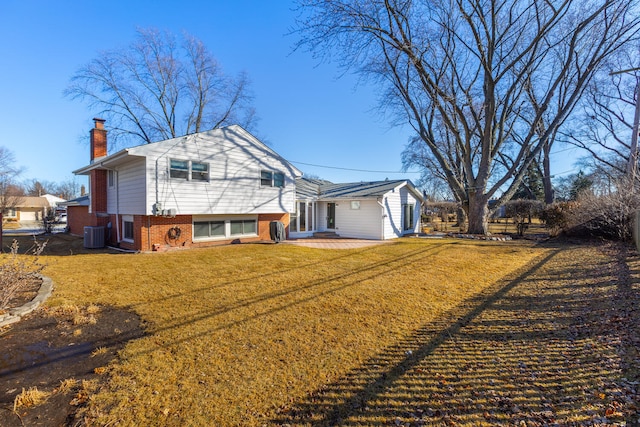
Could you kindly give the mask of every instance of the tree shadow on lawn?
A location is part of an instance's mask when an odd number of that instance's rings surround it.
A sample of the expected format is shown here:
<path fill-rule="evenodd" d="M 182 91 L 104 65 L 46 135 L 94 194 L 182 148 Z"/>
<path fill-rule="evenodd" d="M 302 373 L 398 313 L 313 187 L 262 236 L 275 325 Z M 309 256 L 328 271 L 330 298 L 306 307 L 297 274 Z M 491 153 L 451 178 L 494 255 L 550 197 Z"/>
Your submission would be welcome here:
<path fill-rule="evenodd" d="M 629 339 L 621 345 L 618 331 L 611 327 L 610 322 L 638 302 L 638 292 L 624 291 L 629 275 L 617 258 L 592 245 L 572 246 L 555 248 L 528 267 L 433 323 L 426 325 L 335 382 L 310 394 L 302 401 L 281 409 L 271 424 L 320 426 L 331 425 L 493 425 L 503 423 L 508 425 L 591 424 L 615 424 L 627 419 L 627 425 L 637 425 L 637 384 L 621 377 L 630 370 L 622 362 L 635 341 Z M 631 332 L 625 329 L 627 335 L 638 338 L 637 329 Z M 621 289 L 626 300 L 625 308 L 620 303 Z M 626 316 L 625 321 L 637 320 L 637 310 L 633 318 Z"/>
<path fill-rule="evenodd" d="M 213 332 L 226 329 L 285 310 L 342 290 L 357 285 L 363 281 L 376 278 L 395 271 L 410 261 L 422 260 L 428 255 L 434 255 L 444 250 L 436 246 L 424 247 L 418 246 L 417 248 L 400 256 L 384 259 L 374 263 L 367 264 L 355 269 L 330 275 L 314 278 L 303 284 L 295 283 L 287 287 L 273 291 L 265 292 L 238 301 L 232 304 L 222 302 L 217 308 L 201 310 L 183 314 L 180 318 L 172 322 L 163 323 L 153 327 L 151 332 L 155 334 L 190 326 L 197 322 L 202 322 L 232 312 L 254 306 L 258 307 L 250 316 L 241 316 L 237 319 L 221 324 L 198 333 L 190 333 L 188 337 L 181 339 L 173 339 L 169 345 L 175 348 L 197 338 L 206 337 Z M 259 309 L 259 304 L 266 301 L 274 301 L 274 305 L 267 308 Z M 282 274 L 282 270 L 268 274 L 261 274 L 257 277 L 263 278 L 269 276 Z M 252 282 L 254 278 L 235 280 L 231 283 Z M 196 291 L 191 291 L 187 293 L 173 295 L 162 299 L 176 298 Z M 225 285 L 217 285 L 213 287 L 199 288 L 198 291 L 214 289 Z"/>

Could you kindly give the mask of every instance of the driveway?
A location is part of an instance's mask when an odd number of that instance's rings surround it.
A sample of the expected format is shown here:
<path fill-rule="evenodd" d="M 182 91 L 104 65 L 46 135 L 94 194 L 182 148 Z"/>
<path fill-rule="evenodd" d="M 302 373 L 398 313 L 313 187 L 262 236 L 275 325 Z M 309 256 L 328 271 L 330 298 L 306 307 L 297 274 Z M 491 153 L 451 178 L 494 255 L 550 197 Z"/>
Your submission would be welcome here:
<path fill-rule="evenodd" d="M 6 236 L 33 235 L 44 234 L 44 225 L 39 221 L 22 221 L 19 223 L 20 227 L 16 229 L 9 229 L 3 228 L 3 235 Z M 60 224 L 52 224 L 52 232 L 57 233 L 64 232 L 66 229 L 67 223 L 62 223 Z"/>

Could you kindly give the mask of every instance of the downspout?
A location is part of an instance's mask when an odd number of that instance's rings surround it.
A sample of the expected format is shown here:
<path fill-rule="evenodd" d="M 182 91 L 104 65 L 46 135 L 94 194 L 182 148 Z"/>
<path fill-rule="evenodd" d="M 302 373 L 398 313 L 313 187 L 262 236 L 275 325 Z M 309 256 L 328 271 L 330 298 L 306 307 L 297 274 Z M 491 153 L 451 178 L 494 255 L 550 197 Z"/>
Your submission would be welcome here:
<path fill-rule="evenodd" d="M 159 186 L 158 182 L 159 182 L 158 162 L 159 158 L 156 158 L 155 163 L 155 208 L 154 208 L 156 212 L 155 212 L 157 215 L 157 208 L 159 201 Z"/>
<path fill-rule="evenodd" d="M 119 207 L 119 174 L 117 170 L 113 170 L 116 175 L 115 179 L 116 187 L 116 234 L 118 244 L 121 242 L 120 233 Z"/>
<path fill-rule="evenodd" d="M 378 203 L 382 210 L 381 219 L 382 219 L 381 224 L 381 236 L 382 240 L 385 240 L 385 236 L 384 232 L 385 228 L 385 208 L 384 206 L 379 199 L 376 199 L 377 204 Z"/>

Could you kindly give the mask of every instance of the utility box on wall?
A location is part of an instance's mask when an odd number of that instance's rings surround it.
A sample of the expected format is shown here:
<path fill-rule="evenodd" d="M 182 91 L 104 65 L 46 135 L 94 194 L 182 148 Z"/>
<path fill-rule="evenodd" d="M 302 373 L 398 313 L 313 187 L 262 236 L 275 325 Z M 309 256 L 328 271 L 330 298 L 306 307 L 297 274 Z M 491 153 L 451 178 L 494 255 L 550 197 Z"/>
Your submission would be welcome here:
<path fill-rule="evenodd" d="M 105 234 L 103 226 L 84 226 L 84 247 L 89 249 L 98 248 L 103 248 L 105 245 Z"/>

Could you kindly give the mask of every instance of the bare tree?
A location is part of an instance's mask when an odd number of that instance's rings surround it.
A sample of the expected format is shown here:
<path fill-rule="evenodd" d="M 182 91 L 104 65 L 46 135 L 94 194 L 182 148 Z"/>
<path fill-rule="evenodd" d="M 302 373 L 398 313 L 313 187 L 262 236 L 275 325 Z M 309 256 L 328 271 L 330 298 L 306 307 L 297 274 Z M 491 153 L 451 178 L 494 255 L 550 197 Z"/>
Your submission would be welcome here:
<path fill-rule="evenodd" d="M 16 179 L 21 173 L 23 169 L 16 165 L 15 157 L 11 151 L 4 147 L 0 146 L 0 213 L 5 213 L 7 210 L 15 208 L 23 199 L 24 193 L 22 188 L 17 183 Z"/>
<path fill-rule="evenodd" d="M 55 189 L 56 184 L 52 182 L 34 179 L 24 183 L 24 189 L 27 196 L 39 197 L 48 194 L 54 194 L 55 192 L 54 187 Z"/>
<path fill-rule="evenodd" d="M 54 195 L 66 200 L 71 200 L 75 198 L 80 196 L 81 192 L 81 186 L 76 179 L 72 178 L 65 181 L 58 183 L 55 187 L 55 191 Z"/>
<path fill-rule="evenodd" d="M 96 109 L 95 113 L 106 118 L 110 126 L 111 142 L 123 141 L 130 146 L 137 141 L 148 143 L 232 124 L 239 124 L 250 130 L 255 119 L 255 112 L 251 105 L 252 99 L 247 75 L 243 72 L 234 78 L 226 75 L 214 57 L 201 41 L 192 36 L 185 34 L 180 46 L 172 34 L 151 29 L 139 29 L 136 40 L 125 50 L 104 51 L 87 65 L 77 71 L 65 93 L 73 99 L 81 99 Z"/>
<path fill-rule="evenodd" d="M 301 12 L 297 29 L 301 36 L 298 47 L 307 48 L 323 60 L 338 56 L 342 68 L 356 71 L 387 89 L 380 96 L 384 107 L 396 112 L 398 120 L 409 123 L 431 154 L 457 200 L 461 202 L 468 215 L 469 233 L 486 233 L 490 198 L 500 195 L 500 203 L 511 198 L 530 165 L 574 108 L 593 74 L 607 57 L 638 35 L 637 0 L 572 0 L 548 1 L 526 0 L 376 0 L 365 2 L 357 0 L 299 0 Z M 534 108 L 531 103 L 531 91 L 538 105 Z M 460 160 L 461 174 L 453 159 Z M 451 154 L 452 142 L 456 151 Z"/>
<path fill-rule="evenodd" d="M 587 161 L 591 169 L 607 175 L 610 180 L 619 181 L 627 171 L 631 147 L 632 133 L 637 97 L 637 88 L 640 83 L 640 72 L 638 68 L 637 46 L 633 49 L 623 51 L 607 64 L 589 86 L 581 103 L 580 113 L 575 118 L 567 129 L 563 129 L 563 138 L 570 143 L 589 152 L 591 157 Z M 624 74 L 617 71 L 633 68 L 634 65 L 637 69 Z"/>

